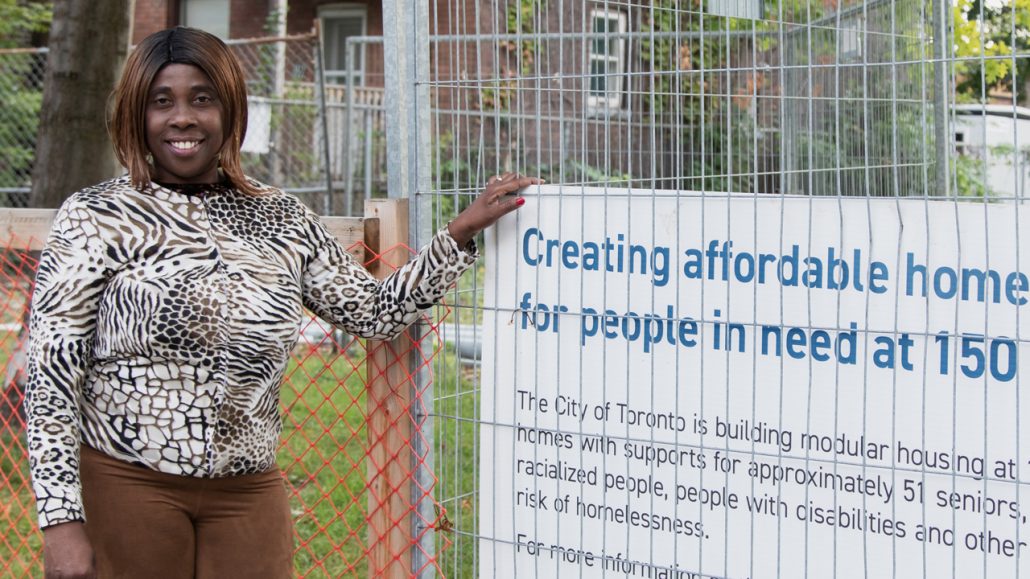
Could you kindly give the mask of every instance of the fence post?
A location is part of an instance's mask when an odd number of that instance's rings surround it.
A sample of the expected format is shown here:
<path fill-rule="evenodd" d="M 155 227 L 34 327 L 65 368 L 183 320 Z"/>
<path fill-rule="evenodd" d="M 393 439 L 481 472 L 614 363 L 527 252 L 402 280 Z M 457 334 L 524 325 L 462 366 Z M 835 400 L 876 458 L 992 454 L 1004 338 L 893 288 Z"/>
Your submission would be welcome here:
<path fill-rule="evenodd" d="M 330 140 L 327 108 L 324 52 L 321 38 L 322 34 L 320 21 L 316 18 L 314 29 L 314 43 L 313 47 L 316 65 L 316 71 L 315 88 L 317 92 L 316 97 L 319 113 L 319 121 L 322 127 L 321 140 L 326 186 L 324 210 L 327 215 L 338 215 L 334 198 L 333 175 L 332 159 L 329 140 Z"/>
<path fill-rule="evenodd" d="M 951 44 L 951 30 L 949 24 L 949 15 L 951 8 L 951 3 L 944 0 L 935 0 L 932 4 L 933 15 L 932 22 L 933 27 L 934 113 L 935 145 L 935 184 L 937 189 L 933 195 L 950 196 L 950 186 L 951 180 L 949 162 L 952 133 L 949 129 L 950 110 L 949 103 L 949 92 L 951 88 L 951 79 L 948 73 L 948 51 Z"/>
<path fill-rule="evenodd" d="M 353 215 L 354 209 L 353 188 L 353 158 L 354 152 L 352 144 L 355 138 L 353 125 L 355 101 L 354 94 L 356 84 L 353 79 L 355 62 L 354 55 L 354 45 L 350 37 L 345 40 L 346 93 L 345 97 L 346 101 L 345 117 L 343 133 L 344 137 L 343 171 L 345 179 L 346 215 Z M 371 197 L 366 189 L 365 198 Z M 370 139 L 370 135 L 366 133 L 365 138 Z M 366 166 L 366 171 L 370 170 Z"/>
<path fill-rule="evenodd" d="M 432 204 L 432 171 L 430 69 L 430 0 L 383 0 L 384 78 L 384 103 L 386 128 L 388 194 L 390 198 L 414 198 L 409 208 L 410 245 L 414 247 L 426 242 L 431 234 Z M 418 405 L 411 407 L 411 418 L 418 426 L 419 435 L 412 440 L 413 453 L 411 466 L 415 483 L 410 487 L 415 493 L 410 497 L 418 516 L 412 517 L 409 533 L 417 539 L 417 548 L 412 549 L 410 577 L 430 576 L 432 572 L 431 560 L 436 550 L 435 533 L 425 528 L 425 521 L 435 521 L 431 492 L 434 482 L 431 472 L 433 457 L 431 447 L 433 439 L 433 391 L 428 369 L 424 367 L 409 385 L 420 394 L 409 394 Z M 410 331 L 416 335 L 422 334 L 416 324 Z"/>
<path fill-rule="evenodd" d="M 368 448 L 367 466 L 368 496 L 368 556 L 370 577 L 406 578 L 411 576 L 412 527 L 414 508 L 411 501 L 412 451 L 413 425 L 409 412 L 413 399 L 411 341 L 406 335 L 391 341 L 370 341 L 368 345 L 367 368 L 368 384 L 366 392 Z M 368 268 L 380 280 L 408 260 L 408 199 L 377 199 L 365 201 L 366 217 L 378 217 L 380 227 L 367 230 L 366 244 L 379 257 Z"/>

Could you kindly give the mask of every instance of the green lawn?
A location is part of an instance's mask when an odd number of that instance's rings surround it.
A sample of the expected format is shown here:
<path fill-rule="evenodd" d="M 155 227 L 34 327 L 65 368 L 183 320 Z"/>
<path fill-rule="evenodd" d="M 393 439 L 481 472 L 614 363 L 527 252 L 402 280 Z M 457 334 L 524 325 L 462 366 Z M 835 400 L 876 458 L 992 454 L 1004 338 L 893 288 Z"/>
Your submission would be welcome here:
<path fill-rule="evenodd" d="M 301 501 L 294 501 L 295 513 L 302 512 L 296 522 L 299 540 L 311 542 L 299 549 L 296 561 L 298 573 L 316 576 L 368 575 L 363 556 L 365 545 L 364 521 L 367 509 L 363 455 L 366 449 L 364 371 L 352 372 L 341 389 L 334 386 L 350 369 L 350 363 L 342 358 L 334 360 L 311 359 L 292 370 L 293 379 L 287 382 L 299 385 L 310 383 L 301 396 L 284 387 L 283 400 L 289 412 L 284 433 L 286 443 L 279 460 L 291 482 L 298 488 Z M 447 577 L 476 577 L 478 461 L 478 367 L 461 363 L 445 345 L 431 363 L 434 426 L 432 469 L 438 479 L 433 492 L 452 529 L 436 531 L 435 551 L 442 574 Z"/>
<path fill-rule="evenodd" d="M 7 578 L 42 577 L 42 567 L 38 559 L 42 543 L 36 524 L 34 501 L 28 481 L 27 464 L 24 459 L 24 439 L 21 433 L 0 425 L 0 526 L 4 531 L 0 538 L 0 576 Z"/>
<path fill-rule="evenodd" d="M 438 560 L 444 577 L 476 577 L 475 567 L 477 548 L 478 484 L 478 445 L 479 426 L 475 419 L 479 416 L 478 367 L 457 363 L 455 355 L 446 352 L 441 354 L 434 365 L 435 389 L 435 470 L 439 480 L 435 495 L 445 509 L 454 530 L 446 538 L 452 543 L 443 550 L 438 540 Z"/>
<path fill-rule="evenodd" d="M 286 473 L 292 489 L 291 503 L 297 535 L 296 569 L 300 577 L 332 577 L 368 575 L 363 555 L 365 547 L 364 522 L 367 510 L 364 455 L 366 446 L 365 417 L 364 370 L 360 360 L 323 348 L 290 365 L 283 388 L 282 401 L 287 413 L 284 418 L 283 445 L 279 454 L 279 463 Z"/>

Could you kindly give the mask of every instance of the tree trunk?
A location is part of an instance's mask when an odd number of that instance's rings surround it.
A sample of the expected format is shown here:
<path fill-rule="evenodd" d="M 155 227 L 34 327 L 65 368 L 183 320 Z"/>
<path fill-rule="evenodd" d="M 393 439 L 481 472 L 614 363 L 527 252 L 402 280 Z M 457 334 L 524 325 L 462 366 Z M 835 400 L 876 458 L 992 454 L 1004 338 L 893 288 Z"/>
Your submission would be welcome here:
<path fill-rule="evenodd" d="M 121 171 L 107 133 L 106 124 L 108 99 L 119 75 L 128 49 L 134 0 L 55 0 L 49 42 L 49 53 L 29 203 L 31 207 L 57 208 L 68 195 L 87 186 L 118 175 Z"/>

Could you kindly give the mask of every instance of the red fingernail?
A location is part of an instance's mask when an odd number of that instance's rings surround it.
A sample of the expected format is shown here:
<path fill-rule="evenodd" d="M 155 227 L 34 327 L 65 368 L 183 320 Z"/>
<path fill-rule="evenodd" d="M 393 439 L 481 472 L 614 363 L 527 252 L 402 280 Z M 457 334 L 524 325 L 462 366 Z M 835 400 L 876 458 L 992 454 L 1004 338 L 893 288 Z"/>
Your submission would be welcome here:
<path fill-rule="evenodd" d="M 515 200 L 516 205 L 520 207 L 525 204 L 526 201 L 525 198 L 520 197 Z"/>

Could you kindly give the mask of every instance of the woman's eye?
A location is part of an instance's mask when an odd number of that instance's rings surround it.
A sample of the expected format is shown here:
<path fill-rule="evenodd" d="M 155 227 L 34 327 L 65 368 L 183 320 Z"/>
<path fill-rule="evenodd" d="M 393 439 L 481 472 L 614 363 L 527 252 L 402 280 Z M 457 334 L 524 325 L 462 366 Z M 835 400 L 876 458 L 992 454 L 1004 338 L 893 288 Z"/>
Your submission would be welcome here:
<path fill-rule="evenodd" d="M 160 96 L 153 99 L 153 103 L 159 106 L 168 105 L 171 101 L 168 97 Z"/>
<path fill-rule="evenodd" d="M 212 102 L 213 102 L 213 98 L 207 95 L 199 95 L 195 98 L 197 102 L 203 104 L 208 104 Z"/>

